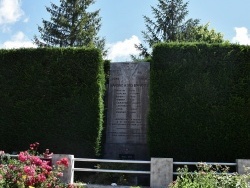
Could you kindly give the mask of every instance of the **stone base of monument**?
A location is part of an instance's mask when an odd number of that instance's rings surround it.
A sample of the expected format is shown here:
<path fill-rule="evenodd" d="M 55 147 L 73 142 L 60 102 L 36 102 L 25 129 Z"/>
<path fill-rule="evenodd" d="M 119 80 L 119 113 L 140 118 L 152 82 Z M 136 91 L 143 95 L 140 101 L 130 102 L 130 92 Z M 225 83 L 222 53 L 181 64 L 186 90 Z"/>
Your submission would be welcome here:
<path fill-rule="evenodd" d="M 106 143 L 105 146 L 105 151 L 104 158 L 108 159 L 125 160 L 150 160 L 147 144 L 126 144 L 110 143 Z"/>

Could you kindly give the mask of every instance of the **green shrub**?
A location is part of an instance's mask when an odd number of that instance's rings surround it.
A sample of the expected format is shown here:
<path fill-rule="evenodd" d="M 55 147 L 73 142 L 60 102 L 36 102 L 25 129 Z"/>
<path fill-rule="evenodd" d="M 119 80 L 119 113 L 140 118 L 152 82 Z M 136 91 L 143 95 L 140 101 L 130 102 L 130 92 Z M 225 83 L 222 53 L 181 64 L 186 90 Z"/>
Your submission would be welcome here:
<path fill-rule="evenodd" d="M 156 45 L 153 51 L 153 60 L 151 64 L 150 79 L 150 99 L 149 122 L 149 141 L 151 157 L 162 157 L 173 158 L 180 161 L 234 161 L 238 158 L 250 158 L 250 144 L 250 136 L 249 132 L 250 122 L 250 46 L 214 44 L 212 45 L 207 44 L 191 43 L 164 43 Z"/>
<path fill-rule="evenodd" d="M 180 174 L 174 182 L 169 185 L 169 188 L 247 188 L 248 186 L 247 180 L 249 180 L 250 176 L 250 175 L 229 174 L 228 171 L 229 169 L 226 167 L 216 166 L 214 167 L 205 163 L 201 163 L 197 165 L 197 171 L 193 172 L 189 172 L 187 166 L 183 168 L 179 168 L 178 171 Z"/>
<path fill-rule="evenodd" d="M 21 151 L 28 144 L 34 141 L 43 142 L 56 153 L 65 153 L 85 157 L 94 157 L 100 153 L 100 146 L 103 121 L 103 98 L 105 78 L 102 59 L 100 51 L 96 49 L 82 48 L 40 48 L 36 49 L 0 50 L 0 123 L 1 127 L 0 136 L 0 146 L 9 153 Z"/>

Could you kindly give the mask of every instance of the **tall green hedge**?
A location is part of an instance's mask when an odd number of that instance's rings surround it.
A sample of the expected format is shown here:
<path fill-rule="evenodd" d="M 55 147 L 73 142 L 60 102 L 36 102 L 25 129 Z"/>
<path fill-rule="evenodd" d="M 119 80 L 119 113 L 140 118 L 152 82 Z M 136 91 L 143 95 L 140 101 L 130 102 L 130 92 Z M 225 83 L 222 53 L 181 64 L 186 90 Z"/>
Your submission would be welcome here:
<path fill-rule="evenodd" d="M 171 157 L 175 160 L 196 161 L 233 161 L 238 158 L 250 158 L 250 47 L 237 45 L 223 44 L 215 44 L 211 45 L 207 44 L 185 43 L 165 43 L 156 45 L 153 51 L 153 61 L 151 65 L 149 128 L 149 140 L 151 155 L 153 157 Z"/>
<path fill-rule="evenodd" d="M 78 156 L 92 157 L 99 154 L 103 120 L 103 108 L 104 78 L 103 63 L 100 51 L 96 49 L 70 48 L 43 48 L 41 49 L 0 50 L 0 150 L 4 150 L 9 152 L 27 149 L 30 143 L 37 141 L 41 143 L 41 150 L 47 148 L 56 153 L 69 153 Z"/>

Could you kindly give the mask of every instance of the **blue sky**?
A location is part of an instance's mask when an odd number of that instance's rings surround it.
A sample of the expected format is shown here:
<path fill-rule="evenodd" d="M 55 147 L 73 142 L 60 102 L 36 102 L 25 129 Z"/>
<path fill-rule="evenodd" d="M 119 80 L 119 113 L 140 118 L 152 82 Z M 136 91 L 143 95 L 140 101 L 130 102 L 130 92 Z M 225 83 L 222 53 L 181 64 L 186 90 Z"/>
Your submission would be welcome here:
<path fill-rule="evenodd" d="M 102 27 L 99 36 L 106 38 L 106 45 L 109 50 L 108 58 L 114 61 L 130 61 L 130 54 L 138 54 L 133 45 L 144 41 L 140 31 L 145 30 L 145 24 L 143 19 L 143 15 L 146 15 L 153 19 L 150 6 L 155 6 L 159 2 L 156 0 L 96 0 L 96 2 L 91 8 L 92 10 L 101 9 L 100 15 L 102 18 Z M 0 0 L 0 48 L 35 47 L 31 40 L 32 40 L 34 35 L 39 35 L 37 27 L 38 25 L 42 26 L 42 19 L 49 20 L 50 16 L 44 6 L 50 6 L 50 2 L 57 4 L 59 4 L 59 0 Z M 210 29 L 214 29 L 219 32 L 223 33 L 225 39 L 235 43 L 250 45 L 250 0 L 189 0 L 189 7 L 188 5 L 189 14 L 187 18 L 196 18 L 200 19 L 202 24 L 210 23 Z"/>

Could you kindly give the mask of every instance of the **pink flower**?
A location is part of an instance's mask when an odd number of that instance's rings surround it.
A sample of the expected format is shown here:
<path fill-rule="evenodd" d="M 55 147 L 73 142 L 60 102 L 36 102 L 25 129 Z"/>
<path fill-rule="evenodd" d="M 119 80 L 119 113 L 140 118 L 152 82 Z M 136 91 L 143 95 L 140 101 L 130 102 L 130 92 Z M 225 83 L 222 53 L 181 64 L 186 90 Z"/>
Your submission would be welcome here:
<path fill-rule="evenodd" d="M 57 175 L 57 176 L 62 177 L 63 175 L 63 173 L 62 172 L 58 172 Z"/>
<path fill-rule="evenodd" d="M 68 184 L 68 188 L 74 188 L 74 184 Z"/>
<path fill-rule="evenodd" d="M 46 178 L 44 174 L 38 174 L 37 178 L 39 182 L 43 182 L 46 181 Z"/>
<path fill-rule="evenodd" d="M 31 156 L 31 159 L 30 159 L 32 163 L 38 166 L 41 166 L 43 162 L 39 157 L 35 156 Z"/>
<path fill-rule="evenodd" d="M 29 176 L 34 176 L 36 172 L 35 171 L 35 166 L 31 165 L 33 166 L 24 166 L 24 172 Z"/>
<path fill-rule="evenodd" d="M 59 165 L 62 165 L 66 167 L 70 166 L 69 165 L 68 159 L 66 158 L 62 158 L 61 160 L 57 161 L 58 166 Z"/>
<path fill-rule="evenodd" d="M 27 152 L 20 152 L 19 157 L 18 155 L 18 159 L 22 162 L 24 162 L 28 160 L 29 156 Z"/>
<path fill-rule="evenodd" d="M 34 177 L 32 176 L 28 176 L 26 183 L 27 186 L 33 186 L 36 182 Z"/>
<path fill-rule="evenodd" d="M 34 142 L 36 143 L 30 144 L 30 150 L 37 150 L 40 144 L 38 142 Z"/>
<path fill-rule="evenodd" d="M 52 167 L 48 165 L 48 161 L 42 161 L 41 168 L 47 171 L 51 171 L 52 169 Z"/>
<path fill-rule="evenodd" d="M 26 187 L 42 187 L 46 188 L 47 187 L 54 188 L 61 187 L 61 184 L 58 178 L 64 175 L 62 172 L 65 168 L 69 166 L 69 162 L 67 158 L 63 158 L 56 163 L 60 166 L 53 168 L 48 164 L 52 161 L 46 161 L 46 159 L 42 159 L 37 156 L 37 151 L 34 150 L 38 148 L 39 143 L 35 143 L 30 145 L 31 150 L 20 152 L 18 156 L 18 160 L 14 159 L 15 162 L 11 163 L 7 165 L 0 164 L 0 170 L 1 172 L 0 177 L 0 181 L 2 180 L 7 181 L 14 185 L 20 184 Z M 4 152 L 0 152 L 2 154 Z"/>
<path fill-rule="evenodd" d="M 10 167 L 8 168 L 12 170 L 16 167 L 15 166 L 11 164 L 7 166 Z"/>

